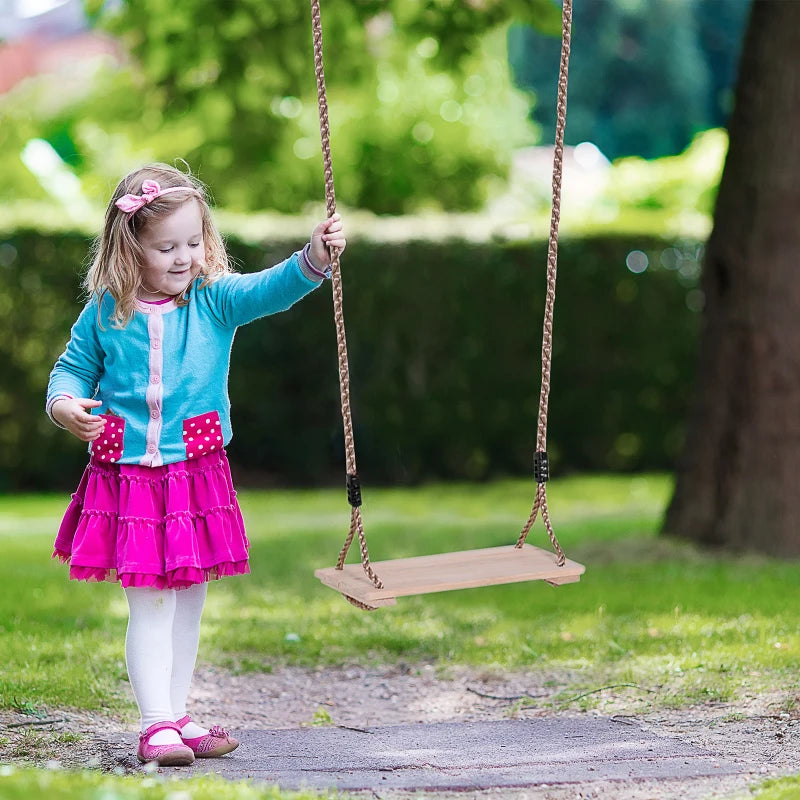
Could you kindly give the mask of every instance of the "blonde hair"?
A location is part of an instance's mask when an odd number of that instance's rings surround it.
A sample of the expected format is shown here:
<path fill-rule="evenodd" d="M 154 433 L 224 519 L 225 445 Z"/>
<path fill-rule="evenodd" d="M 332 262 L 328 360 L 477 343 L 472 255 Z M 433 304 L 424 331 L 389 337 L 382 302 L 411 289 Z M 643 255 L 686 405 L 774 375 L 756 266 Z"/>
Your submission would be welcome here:
<path fill-rule="evenodd" d="M 203 278 L 200 289 L 204 288 L 226 274 L 233 272 L 222 238 L 211 216 L 207 194 L 204 185 L 194 177 L 166 164 L 154 163 L 133 171 L 120 181 L 108 205 L 103 231 L 93 244 L 91 262 L 84 280 L 84 287 L 89 297 L 97 297 L 100 310 L 106 293 L 114 299 L 115 305 L 111 319 L 115 328 L 125 327 L 135 313 L 137 296 L 142 286 L 143 251 L 137 237 L 146 226 L 171 214 L 181 205 L 192 200 L 198 202 L 201 212 L 205 257 L 200 272 Z M 142 184 L 148 180 L 158 182 L 162 189 L 180 187 L 195 190 L 191 193 L 173 192 L 159 197 L 132 213 L 127 213 L 116 207 L 116 201 L 127 194 L 142 195 Z M 177 299 L 177 305 L 185 305 L 189 303 L 188 288 Z"/>

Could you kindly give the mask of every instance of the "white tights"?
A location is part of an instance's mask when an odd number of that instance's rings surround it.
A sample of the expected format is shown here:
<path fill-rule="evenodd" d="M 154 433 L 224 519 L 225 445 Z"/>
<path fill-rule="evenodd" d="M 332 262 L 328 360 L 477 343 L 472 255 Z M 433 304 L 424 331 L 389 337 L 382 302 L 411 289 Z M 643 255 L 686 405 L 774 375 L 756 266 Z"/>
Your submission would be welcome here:
<path fill-rule="evenodd" d="M 141 731 L 157 722 L 167 720 L 176 721 L 186 714 L 186 703 L 197 656 L 201 618 L 207 591 L 207 583 L 201 583 L 182 590 L 159 590 L 147 587 L 130 587 L 124 590 L 130 611 L 126 640 L 126 662 L 131 685 L 141 714 Z M 179 743 L 180 739 L 175 731 L 167 730 L 156 733 L 149 741 L 153 744 Z M 203 735 L 208 732 L 191 722 L 182 732 L 188 737 Z"/>

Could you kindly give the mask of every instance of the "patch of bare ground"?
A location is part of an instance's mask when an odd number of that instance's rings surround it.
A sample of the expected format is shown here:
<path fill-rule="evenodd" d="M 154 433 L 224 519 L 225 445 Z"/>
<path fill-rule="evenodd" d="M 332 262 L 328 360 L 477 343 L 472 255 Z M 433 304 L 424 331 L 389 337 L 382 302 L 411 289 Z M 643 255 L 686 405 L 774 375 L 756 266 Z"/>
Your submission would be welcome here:
<path fill-rule="evenodd" d="M 236 674 L 204 666 L 197 671 L 190 704 L 193 717 L 202 724 L 220 724 L 240 732 L 244 744 L 247 730 L 290 728 L 321 724 L 360 728 L 411 723 L 527 719 L 555 715 L 603 714 L 655 734 L 688 742 L 727 761 L 742 763 L 742 775 L 683 780 L 594 782 L 571 785 L 538 786 L 523 790 L 491 790 L 468 796 L 516 797 L 522 800 L 644 800 L 702 800 L 751 796 L 748 788 L 764 778 L 796 772 L 800 761 L 800 716 L 794 697 L 785 691 L 746 695 L 732 702 L 697 705 L 679 709 L 652 708 L 642 687 L 627 685 L 597 689 L 601 699 L 591 711 L 578 711 L 566 687 L 576 684 L 573 676 L 555 673 L 491 671 L 460 667 L 438 669 L 428 665 L 366 669 L 355 666 L 314 670 L 286 667 L 269 674 L 254 673 Z M 134 755 L 114 734 L 136 730 L 135 721 L 84 712 L 50 709 L 43 719 L 16 712 L 0 712 L 0 762 L 87 768 L 124 772 L 140 769 Z"/>

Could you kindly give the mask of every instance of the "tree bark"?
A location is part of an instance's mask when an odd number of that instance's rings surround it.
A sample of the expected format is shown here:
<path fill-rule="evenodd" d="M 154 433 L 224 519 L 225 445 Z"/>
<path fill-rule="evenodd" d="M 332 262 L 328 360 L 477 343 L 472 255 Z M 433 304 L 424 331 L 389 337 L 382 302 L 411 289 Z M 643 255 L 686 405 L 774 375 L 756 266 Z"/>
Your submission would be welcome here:
<path fill-rule="evenodd" d="M 664 531 L 703 543 L 788 557 L 800 557 L 800 3 L 783 0 L 755 0 L 742 52 L 734 109 L 729 125 L 729 148 L 717 197 L 713 229 L 707 245 L 703 279 L 705 307 L 694 402 L 688 426 L 685 450 L 678 468 L 675 491 L 666 516 Z"/>

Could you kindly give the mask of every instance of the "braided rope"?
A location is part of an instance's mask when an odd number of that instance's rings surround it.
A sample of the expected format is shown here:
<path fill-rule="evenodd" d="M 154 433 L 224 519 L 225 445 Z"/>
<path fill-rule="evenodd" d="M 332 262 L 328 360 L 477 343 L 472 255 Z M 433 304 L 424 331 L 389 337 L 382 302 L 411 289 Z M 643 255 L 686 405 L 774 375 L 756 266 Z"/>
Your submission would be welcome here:
<path fill-rule="evenodd" d="M 553 323 L 557 267 L 558 244 L 563 166 L 564 135 L 566 120 L 568 73 L 571 40 L 572 0 L 563 0 L 562 17 L 562 42 L 558 84 L 556 131 L 552 181 L 552 206 L 548 250 L 547 284 L 542 347 L 542 373 L 536 450 L 540 452 L 546 452 L 547 422 L 552 356 Z M 519 536 L 516 547 L 521 549 L 540 509 L 551 542 L 558 555 L 557 564 L 563 567 L 566 557 L 558 542 L 551 525 L 547 505 L 545 482 L 538 483 L 536 496 L 531 513 Z"/>
<path fill-rule="evenodd" d="M 338 249 L 331 249 L 332 284 L 335 324 L 336 328 L 341 402 L 346 454 L 346 469 L 348 475 L 357 475 L 356 460 L 350 403 L 349 374 L 345 327 L 343 313 L 341 270 Z M 330 145 L 330 131 L 324 73 L 321 17 L 319 0 L 311 0 L 312 29 L 319 113 L 321 142 L 322 146 L 327 216 L 332 216 L 336 210 L 335 192 Z M 376 588 L 384 588 L 371 566 L 360 509 L 353 506 L 351 516 L 351 528 L 337 562 L 337 569 L 343 569 L 344 562 L 354 535 L 358 533 L 362 564 L 366 573 Z"/>

